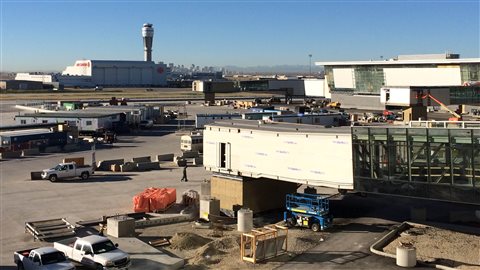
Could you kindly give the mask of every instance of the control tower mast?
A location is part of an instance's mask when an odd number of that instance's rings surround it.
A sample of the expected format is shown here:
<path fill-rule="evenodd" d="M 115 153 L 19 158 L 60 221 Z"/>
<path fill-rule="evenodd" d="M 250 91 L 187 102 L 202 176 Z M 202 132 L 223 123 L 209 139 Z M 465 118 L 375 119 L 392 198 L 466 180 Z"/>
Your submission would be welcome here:
<path fill-rule="evenodd" d="M 153 25 L 149 23 L 145 23 L 142 28 L 142 34 L 144 46 L 144 61 L 152 61 L 152 48 L 153 38 L 154 32 Z"/>

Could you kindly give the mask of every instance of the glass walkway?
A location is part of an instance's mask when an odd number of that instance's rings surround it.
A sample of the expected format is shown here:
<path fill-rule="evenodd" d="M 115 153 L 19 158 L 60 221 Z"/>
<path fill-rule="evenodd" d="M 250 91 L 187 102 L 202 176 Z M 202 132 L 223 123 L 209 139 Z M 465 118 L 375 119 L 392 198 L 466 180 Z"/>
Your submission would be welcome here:
<path fill-rule="evenodd" d="M 437 128 L 432 127 L 388 127 L 352 127 L 352 136 L 354 179 L 355 190 L 362 192 L 370 192 L 465 203 L 480 205 L 480 128 Z"/>

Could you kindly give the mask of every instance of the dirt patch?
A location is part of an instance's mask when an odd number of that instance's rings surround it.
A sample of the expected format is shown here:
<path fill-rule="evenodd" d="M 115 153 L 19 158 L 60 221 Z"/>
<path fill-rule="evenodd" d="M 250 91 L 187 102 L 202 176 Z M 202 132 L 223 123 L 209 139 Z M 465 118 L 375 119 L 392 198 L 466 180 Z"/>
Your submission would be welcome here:
<path fill-rule="evenodd" d="M 466 234 L 433 227 L 413 227 L 401 233 L 402 234 L 386 246 L 383 250 L 388 253 L 392 254 L 396 254 L 396 247 L 403 243 L 412 243 L 417 250 L 417 259 L 427 262 L 433 262 L 460 269 L 480 269 L 480 236 Z"/>
<path fill-rule="evenodd" d="M 198 248 L 206 244 L 211 241 L 211 239 L 205 238 L 193 233 L 185 232 L 179 232 L 181 233 L 176 233 L 170 240 L 171 244 L 171 248 L 175 249 L 184 250 L 189 250 Z"/>
<path fill-rule="evenodd" d="M 240 256 L 240 233 L 233 228 L 228 228 L 223 232 L 223 236 L 218 238 L 214 238 L 208 235 L 213 231 L 210 229 L 198 229 L 192 228 L 192 223 L 181 223 L 147 228 L 143 229 L 142 234 L 144 236 L 173 235 L 172 240 L 172 245 L 164 248 L 169 252 L 186 259 L 186 264 L 184 268 L 189 270 L 212 269 L 253 269 L 260 270 L 277 268 L 294 257 L 319 244 L 326 238 L 330 234 L 325 232 L 313 233 L 310 229 L 294 228 L 288 231 L 288 249 L 287 253 L 273 259 L 254 264 L 242 260 Z M 194 248 L 185 243 L 193 239 L 207 239 L 205 244 Z M 179 245 L 176 241 L 177 237 L 185 245 Z M 180 249 L 179 246 L 189 248 Z M 185 233 L 187 231 L 191 232 Z"/>

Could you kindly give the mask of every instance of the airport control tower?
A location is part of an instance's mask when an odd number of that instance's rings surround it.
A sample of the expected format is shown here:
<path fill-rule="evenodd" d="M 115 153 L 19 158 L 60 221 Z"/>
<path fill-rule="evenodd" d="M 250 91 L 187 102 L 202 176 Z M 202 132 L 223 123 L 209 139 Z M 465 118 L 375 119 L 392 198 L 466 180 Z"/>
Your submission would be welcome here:
<path fill-rule="evenodd" d="M 144 61 L 152 61 L 152 47 L 154 31 L 153 26 L 152 24 L 147 23 L 143 25 L 142 30 L 142 35 L 144 43 Z"/>

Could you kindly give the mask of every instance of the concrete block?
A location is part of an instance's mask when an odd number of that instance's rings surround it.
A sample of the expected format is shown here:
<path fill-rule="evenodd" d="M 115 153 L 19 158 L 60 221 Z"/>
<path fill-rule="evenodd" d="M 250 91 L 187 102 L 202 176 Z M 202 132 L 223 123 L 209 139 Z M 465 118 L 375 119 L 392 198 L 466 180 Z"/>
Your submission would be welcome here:
<path fill-rule="evenodd" d="M 52 153 L 59 152 L 61 151 L 61 147 L 59 146 L 47 146 L 49 147 L 45 147 L 45 153 Z"/>
<path fill-rule="evenodd" d="M 220 215 L 220 202 L 219 200 L 214 198 L 209 198 L 211 199 L 201 199 L 200 202 L 200 218 L 207 220 L 209 220 L 209 215 L 213 215 L 218 216 Z"/>
<path fill-rule="evenodd" d="M 136 220 L 135 223 L 136 228 L 148 227 L 175 223 L 183 222 L 191 220 L 191 218 L 189 214 L 162 214 L 161 216 L 157 216 L 152 218 L 140 220 Z"/>
<path fill-rule="evenodd" d="M 37 148 L 33 148 L 31 149 L 26 149 L 22 151 L 22 156 L 28 156 L 39 155 L 40 153 L 39 149 Z"/>
<path fill-rule="evenodd" d="M 135 235 L 135 219 L 125 216 L 115 216 L 117 217 L 108 218 L 107 221 L 107 234 L 111 236 L 117 237 L 130 237 Z"/>
<path fill-rule="evenodd" d="M 199 153 L 195 151 L 186 151 L 182 153 L 182 158 L 194 158 L 199 156 Z"/>
<path fill-rule="evenodd" d="M 157 155 L 156 157 L 156 161 L 160 162 L 161 161 L 173 161 L 174 157 L 174 155 L 172 152 L 171 154 L 167 154 Z"/>
<path fill-rule="evenodd" d="M 142 163 L 151 162 L 151 158 L 150 156 L 146 156 L 144 157 L 138 157 L 132 158 L 132 162 L 137 163 Z"/>
<path fill-rule="evenodd" d="M 155 170 L 159 170 L 160 169 L 160 165 L 159 162 L 144 162 L 142 163 L 136 163 L 136 169 L 139 171 Z"/>
<path fill-rule="evenodd" d="M 113 172 L 120 172 L 120 165 L 116 164 L 112 164 L 111 167 L 110 171 L 111 170 Z"/>
<path fill-rule="evenodd" d="M 194 158 L 193 159 L 193 164 L 194 166 L 198 166 L 203 165 L 203 157 L 196 157 Z"/>
<path fill-rule="evenodd" d="M 136 168 L 136 164 L 131 162 L 127 162 L 127 163 L 120 165 L 120 171 L 123 172 L 127 172 L 134 171 Z"/>
<path fill-rule="evenodd" d="M 186 166 L 187 162 L 185 159 L 178 159 L 176 163 L 178 165 L 176 166 L 182 167 Z"/>
<path fill-rule="evenodd" d="M 31 180 L 42 180 L 41 173 L 42 175 L 42 171 L 37 171 L 35 172 L 31 172 Z"/>
<path fill-rule="evenodd" d="M 111 169 L 111 165 L 113 164 L 117 164 L 120 165 L 124 164 L 124 159 L 117 159 L 113 160 L 107 160 L 99 161 L 97 166 L 97 170 L 102 171 L 107 171 Z"/>
<path fill-rule="evenodd" d="M 11 151 L 7 152 L 4 152 L 0 153 L 0 157 L 1 159 L 18 158 L 22 156 L 22 151 Z"/>

